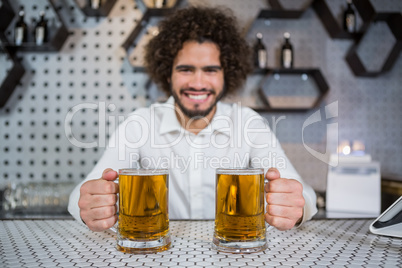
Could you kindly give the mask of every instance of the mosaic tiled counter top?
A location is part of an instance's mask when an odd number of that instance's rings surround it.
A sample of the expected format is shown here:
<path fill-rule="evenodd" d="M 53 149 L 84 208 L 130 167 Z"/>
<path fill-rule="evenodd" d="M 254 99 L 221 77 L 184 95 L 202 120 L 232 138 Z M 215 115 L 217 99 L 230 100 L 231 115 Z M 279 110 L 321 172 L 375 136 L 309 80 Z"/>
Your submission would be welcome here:
<path fill-rule="evenodd" d="M 153 254 L 139 255 L 120 253 L 115 248 L 115 235 L 112 231 L 98 232 L 93 232 L 73 220 L 2 220 L 0 224 L 0 267 L 143 267 L 285 267 L 340 267 L 402 267 L 402 239 L 374 235 L 369 232 L 369 226 L 372 220 L 315 220 L 308 222 L 300 228 L 284 232 L 273 230 L 268 233 L 268 240 L 269 248 L 263 252 L 248 254 L 229 254 L 217 252 L 211 248 L 214 221 L 171 221 L 170 226 L 172 237 L 172 247 L 168 251 Z"/>

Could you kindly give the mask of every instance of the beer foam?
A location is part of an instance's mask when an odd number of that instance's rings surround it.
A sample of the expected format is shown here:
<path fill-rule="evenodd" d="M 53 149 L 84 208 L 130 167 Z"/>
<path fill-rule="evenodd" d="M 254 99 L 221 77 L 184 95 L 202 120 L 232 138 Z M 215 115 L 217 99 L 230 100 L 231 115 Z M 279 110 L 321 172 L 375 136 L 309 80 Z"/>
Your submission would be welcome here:
<path fill-rule="evenodd" d="M 240 169 L 242 168 L 234 169 L 236 168 L 232 169 L 221 168 L 223 169 L 218 169 L 216 170 L 216 174 L 231 175 L 257 175 L 265 173 L 263 172 L 265 171 L 261 168 L 256 168 L 246 169 L 248 168 Z"/>
<path fill-rule="evenodd" d="M 134 169 L 129 168 L 125 169 L 120 169 L 119 171 L 119 175 L 139 175 L 144 176 L 161 175 L 167 175 L 169 174 L 169 170 L 167 169 Z"/>

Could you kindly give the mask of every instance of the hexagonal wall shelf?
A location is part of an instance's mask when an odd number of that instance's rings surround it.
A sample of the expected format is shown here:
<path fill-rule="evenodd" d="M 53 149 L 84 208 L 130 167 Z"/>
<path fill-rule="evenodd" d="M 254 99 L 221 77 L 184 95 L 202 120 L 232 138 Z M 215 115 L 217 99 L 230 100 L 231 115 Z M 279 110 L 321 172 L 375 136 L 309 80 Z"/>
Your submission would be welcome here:
<path fill-rule="evenodd" d="M 319 69 L 275 69 L 270 71 L 263 79 L 260 85 L 259 93 L 262 99 L 265 103 L 266 107 L 260 107 L 254 110 L 267 111 L 306 111 L 317 106 L 322 100 L 329 89 L 329 87 L 327 83 Z"/>
<path fill-rule="evenodd" d="M 10 40 L 13 40 L 13 29 L 14 23 L 8 26 L 6 31 L 7 35 L 7 39 L 8 41 L 3 44 L 11 51 L 43 52 L 59 51 L 67 39 L 69 35 L 68 30 L 63 21 L 59 13 L 60 6 L 59 8 L 54 2 L 56 0 L 48 0 L 49 5 L 50 3 L 50 8 L 47 7 L 47 13 L 46 18 L 48 21 L 52 20 L 52 24 L 48 25 L 49 31 L 49 37 L 47 42 L 42 45 L 38 46 L 32 41 L 32 37 L 27 41 L 30 41 L 19 46 L 14 45 L 14 43 Z M 39 4 L 35 1 L 36 2 L 32 2 L 33 6 Z M 8 0 L 3 0 L 3 3 L 8 3 Z M 17 17 L 14 17 L 14 21 L 16 21 Z M 25 3 L 31 3 L 30 1 Z M 19 3 L 13 3 L 16 5 Z M 48 16 L 50 12 L 51 16 Z M 28 20 L 25 21 L 28 22 Z M 35 22 L 35 20 L 32 21 Z"/>
<path fill-rule="evenodd" d="M 173 1 L 168 1 L 167 8 L 153 8 L 152 1 L 144 1 L 140 0 L 142 1 L 138 1 L 139 8 L 144 12 L 143 16 L 131 33 L 129 35 L 122 45 L 122 46 L 126 51 L 129 58 L 129 63 L 133 66 L 135 71 L 144 71 L 143 64 L 143 60 L 140 56 L 144 54 L 142 50 L 144 46 L 154 35 L 158 34 L 157 24 L 161 20 L 166 16 L 172 13 L 177 6 L 181 4 L 181 0 Z"/>
<path fill-rule="evenodd" d="M 362 25 L 356 33 L 350 33 L 345 31 L 340 23 L 337 19 L 330 7 L 325 0 L 313 0 L 312 6 L 331 38 L 338 39 L 356 39 L 360 37 L 375 13 L 374 8 L 369 0 L 352 0 L 358 15 L 362 22 Z M 339 2 L 339 8 L 341 8 L 341 2 Z M 344 0 L 344 5 L 346 2 Z"/>
<path fill-rule="evenodd" d="M 0 43 L 0 65 L 2 66 L 1 70 L 0 79 L 0 109 L 4 106 L 18 84 L 25 72 L 25 69 L 15 55 L 9 52 L 5 47 L 3 48 Z"/>
<path fill-rule="evenodd" d="M 12 21 L 15 15 L 15 14 L 10 4 L 6 1 L 2 1 L 1 3 L 0 12 L 0 32 L 4 32 Z"/>
<path fill-rule="evenodd" d="M 311 4 L 312 0 L 299 1 L 301 6 L 297 9 L 293 9 L 287 8 L 282 5 L 281 1 L 277 0 L 268 0 L 269 6 L 270 4 L 271 9 L 265 9 L 261 10 L 257 17 L 257 19 L 267 19 L 271 18 L 280 19 L 295 19 L 300 18 L 305 11 L 307 9 L 308 9 Z"/>
<path fill-rule="evenodd" d="M 125 48 L 130 63 L 136 71 L 144 71 L 143 63 L 143 59 L 144 51 L 143 52 L 144 47 L 152 37 L 158 34 L 158 29 L 157 25 L 160 20 L 163 19 L 164 15 L 158 16 L 150 16 L 148 11 L 138 23 L 133 32 L 131 32 L 129 37 L 125 41 L 122 46 Z"/>
<path fill-rule="evenodd" d="M 0 70 L 0 108 L 4 107 L 4 106 L 18 84 L 20 80 L 25 72 L 25 70 L 20 62 L 4 45 L 8 41 L 4 34 L 4 32 L 12 21 L 15 15 L 15 14 L 10 4 L 6 1 L 2 1 L 0 9 L 0 41 L 1 39 L 0 48 L 0 66 L 3 66 Z"/>
<path fill-rule="evenodd" d="M 364 35 L 351 47 L 346 56 L 346 60 L 354 74 L 357 76 L 361 76 L 372 77 L 377 76 L 391 69 L 398 57 L 402 49 L 402 17 L 401 13 L 378 13 L 374 19 L 374 25 L 372 22 Z M 371 49 L 367 46 L 367 42 L 362 43 L 365 39 L 366 36 L 370 35 L 371 30 L 375 31 L 375 23 L 382 23 L 388 27 L 376 31 L 380 34 L 385 35 L 381 40 L 390 40 L 388 41 L 384 41 L 383 44 L 391 44 L 388 48 L 383 48 L 389 51 L 381 51 L 378 53 L 375 52 L 378 47 Z M 361 57 L 359 51 L 365 49 L 361 47 L 365 47 L 367 53 L 361 52 L 365 57 L 365 59 L 386 55 L 386 59 L 382 59 L 383 63 L 379 68 L 377 63 L 377 67 L 368 66 Z M 372 38 L 379 38 L 375 36 Z"/>
<path fill-rule="evenodd" d="M 85 15 L 85 16 L 92 17 L 107 17 L 110 12 L 115 4 L 117 0 L 106 0 L 102 1 L 102 5 L 99 8 L 95 9 L 91 8 L 91 7 L 86 0 L 85 1 L 81 0 L 76 0 L 77 3 L 80 8 Z"/>

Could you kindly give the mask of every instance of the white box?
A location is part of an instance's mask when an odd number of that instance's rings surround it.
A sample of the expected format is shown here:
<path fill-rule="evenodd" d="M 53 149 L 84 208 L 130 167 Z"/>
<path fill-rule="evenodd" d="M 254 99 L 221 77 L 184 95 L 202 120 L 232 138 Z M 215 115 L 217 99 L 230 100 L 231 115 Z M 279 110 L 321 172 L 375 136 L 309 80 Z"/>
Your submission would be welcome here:
<path fill-rule="evenodd" d="M 381 211 L 381 187 L 380 164 L 377 162 L 372 162 L 362 161 L 361 163 L 354 161 L 350 162 L 346 161 L 340 161 L 337 167 L 329 166 L 327 182 L 326 201 L 326 212 L 362 214 L 369 217 L 377 217 Z"/>

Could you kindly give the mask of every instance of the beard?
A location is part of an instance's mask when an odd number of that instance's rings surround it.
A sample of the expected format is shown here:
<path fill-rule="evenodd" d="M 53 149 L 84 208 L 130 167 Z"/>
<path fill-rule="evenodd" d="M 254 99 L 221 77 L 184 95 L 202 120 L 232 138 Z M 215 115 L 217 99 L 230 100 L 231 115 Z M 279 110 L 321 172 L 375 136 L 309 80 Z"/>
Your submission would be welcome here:
<path fill-rule="evenodd" d="M 175 102 L 179 107 L 183 114 L 189 118 L 195 119 L 196 118 L 202 118 L 207 116 L 215 107 L 217 103 L 220 99 L 222 99 L 225 94 L 225 87 L 215 99 L 214 103 L 213 103 L 207 108 L 202 110 L 197 108 L 200 106 L 196 103 L 194 109 L 189 109 L 185 107 L 184 106 L 176 92 L 171 89 L 171 92 L 174 98 Z M 190 90 L 196 91 L 199 92 L 205 92 L 210 93 L 216 95 L 216 94 L 215 90 L 211 89 L 209 90 L 205 89 L 199 90 L 195 90 L 190 88 L 180 89 L 180 94 L 185 91 Z"/>

